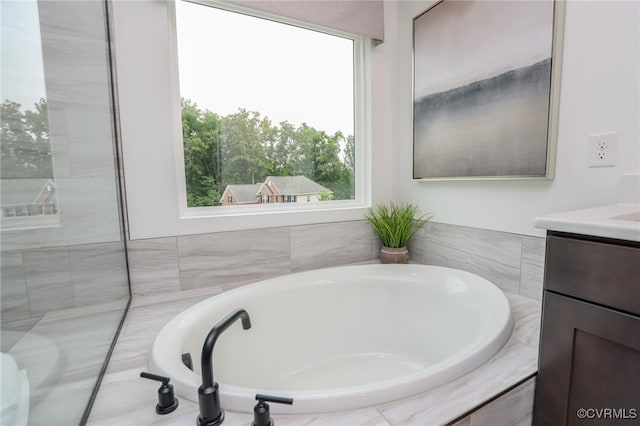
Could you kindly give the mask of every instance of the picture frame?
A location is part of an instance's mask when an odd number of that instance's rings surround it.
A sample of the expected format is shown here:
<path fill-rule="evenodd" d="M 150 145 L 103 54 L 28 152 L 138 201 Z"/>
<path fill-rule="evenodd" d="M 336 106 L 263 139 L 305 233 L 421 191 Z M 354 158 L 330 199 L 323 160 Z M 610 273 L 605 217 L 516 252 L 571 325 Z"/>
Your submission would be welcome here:
<path fill-rule="evenodd" d="M 421 180 L 554 179 L 564 14 L 564 0 L 546 0 L 511 2 L 463 0 L 441 0 L 413 19 L 413 179 Z"/>

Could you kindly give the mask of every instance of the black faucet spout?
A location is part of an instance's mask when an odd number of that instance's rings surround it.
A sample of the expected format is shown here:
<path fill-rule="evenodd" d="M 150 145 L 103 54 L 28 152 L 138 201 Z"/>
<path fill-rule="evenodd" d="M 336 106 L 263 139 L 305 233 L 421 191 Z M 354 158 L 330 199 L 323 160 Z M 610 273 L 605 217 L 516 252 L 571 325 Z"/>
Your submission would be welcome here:
<path fill-rule="evenodd" d="M 248 313 L 243 309 L 237 309 L 224 318 L 213 327 L 207 336 L 203 345 L 201 357 L 201 362 L 202 382 L 204 387 L 210 387 L 214 385 L 212 356 L 215 344 L 220 335 L 234 323 L 239 319 L 241 319 L 243 329 L 247 330 L 251 328 L 251 322 Z"/>
<path fill-rule="evenodd" d="M 251 329 L 251 323 L 249 315 L 244 309 L 237 309 L 225 317 L 212 328 L 208 334 L 203 345 L 201 360 L 202 384 L 198 389 L 199 405 L 200 414 L 197 420 L 198 426 L 213 426 L 221 424 L 224 419 L 224 411 L 221 406 L 218 390 L 218 384 L 214 381 L 212 356 L 215 344 L 220 335 L 240 318 L 244 330 Z"/>

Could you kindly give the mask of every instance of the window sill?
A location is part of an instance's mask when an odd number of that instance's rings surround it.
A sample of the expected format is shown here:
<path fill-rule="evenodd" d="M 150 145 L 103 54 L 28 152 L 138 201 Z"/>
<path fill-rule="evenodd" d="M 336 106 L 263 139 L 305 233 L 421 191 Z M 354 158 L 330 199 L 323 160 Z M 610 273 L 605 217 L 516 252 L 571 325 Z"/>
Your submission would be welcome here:
<path fill-rule="evenodd" d="M 318 208 L 315 202 L 313 209 L 306 206 L 289 206 L 285 205 L 263 206 L 258 212 L 248 206 L 205 208 L 191 208 L 183 214 L 170 226 L 160 229 L 149 224 L 138 224 L 133 228 L 130 236 L 131 240 L 176 236 L 235 231 L 316 224 L 335 222 L 362 220 L 369 208 L 360 203 L 346 201 L 348 202 L 333 203 L 327 202 L 326 208 Z"/>

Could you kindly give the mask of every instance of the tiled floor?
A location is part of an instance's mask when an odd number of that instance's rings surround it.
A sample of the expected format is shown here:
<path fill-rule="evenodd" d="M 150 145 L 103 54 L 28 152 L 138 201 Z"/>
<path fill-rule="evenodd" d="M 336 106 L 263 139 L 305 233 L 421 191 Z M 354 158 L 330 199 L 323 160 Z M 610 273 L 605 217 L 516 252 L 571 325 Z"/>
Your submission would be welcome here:
<path fill-rule="evenodd" d="M 534 300 L 507 293 L 516 321 L 513 334 L 505 346 L 490 360 L 473 371 L 443 386 L 400 400 L 365 408 L 341 412 L 307 415 L 278 415 L 272 416 L 278 425 L 436 425 L 450 422 L 533 374 L 537 367 L 537 342 L 539 331 L 540 303 Z M 181 398 L 177 411 L 161 417 L 156 414 L 154 408 L 157 401 L 157 383 L 139 378 L 139 373 L 146 370 L 147 351 L 160 328 L 176 314 L 198 301 L 220 291 L 216 288 L 203 288 L 156 296 L 141 296 L 134 299 L 103 381 L 88 422 L 91 426 L 114 425 L 173 425 L 194 424 L 198 411 L 197 405 Z M 226 425 L 250 425 L 253 414 L 226 412 Z"/>

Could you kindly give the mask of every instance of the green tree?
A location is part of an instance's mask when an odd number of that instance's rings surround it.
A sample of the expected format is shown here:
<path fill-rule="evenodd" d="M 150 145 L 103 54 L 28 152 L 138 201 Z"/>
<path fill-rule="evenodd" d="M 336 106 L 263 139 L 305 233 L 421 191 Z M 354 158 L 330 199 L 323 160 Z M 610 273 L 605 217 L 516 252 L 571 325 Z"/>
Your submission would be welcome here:
<path fill-rule="evenodd" d="M 263 147 L 260 142 L 261 136 L 260 128 L 261 118 L 259 113 L 240 109 L 237 113 L 228 115 L 221 120 L 222 133 L 221 138 L 222 166 L 221 173 L 222 181 L 225 186 L 229 184 L 249 184 L 259 182 L 265 177 L 265 170 L 266 160 Z"/>
<path fill-rule="evenodd" d="M 23 112 L 20 104 L 7 99 L 1 105 L 0 116 L 1 128 L 0 133 L 2 142 L 0 146 L 1 166 L 1 175 L 2 179 L 17 178 L 53 178 L 53 168 L 49 132 L 47 106 L 46 100 L 42 99 L 34 105 L 34 110 L 27 110 Z"/>
<path fill-rule="evenodd" d="M 218 189 L 219 175 L 219 145 L 220 123 L 218 115 L 209 111 L 203 111 L 194 103 L 189 100 L 182 99 L 182 122 L 187 200 L 188 207 L 211 206 L 219 204 L 220 193 Z"/>
<path fill-rule="evenodd" d="M 340 151 L 340 147 L 339 140 L 343 135 L 339 132 L 332 136 L 327 135 L 325 132 L 318 132 L 320 137 L 316 141 L 314 148 L 314 154 L 313 158 L 314 162 L 314 171 L 315 181 L 322 185 L 327 187 L 335 192 L 337 188 L 336 184 L 341 180 L 343 167 L 339 157 Z"/>
<path fill-rule="evenodd" d="M 275 141 L 268 140 L 267 145 L 265 148 L 266 162 L 267 162 L 266 171 L 268 175 L 281 176 L 290 176 L 294 173 L 292 169 L 291 160 L 293 149 L 296 143 L 296 131 L 295 127 L 286 121 L 280 123 L 280 127 L 272 127 L 276 132 Z"/>
<path fill-rule="evenodd" d="M 319 194 L 318 199 L 320 201 L 325 201 L 334 200 L 335 198 L 334 194 L 329 190 L 327 189 L 325 189 Z"/>
<path fill-rule="evenodd" d="M 268 175 L 281 176 L 303 175 L 328 188 L 331 192 L 322 195 L 322 199 L 354 199 L 354 187 L 353 182 L 354 162 L 353 151 L 354 141 L 352 136 L 345 137 L 341 132 L 329 135 L 304 123 L 297 128 L 285 121 L 276 126 L 267 118 L 256 112 L 239 109 L 237 113 L 222 117 L 209 111 L 203 111 L 194 102 L 182 99 L 182 116 L 188 203 L 189 207 L 216 205 L 226 185 L 258 183 L 264 180 Z"/>
<path fill-rule="evenodd" d="M 303 175 L 315 181 L 315 155 L 314 150 L 315 144 L 319 142 L 322 137 L 320 132 L 304 123 L 296 129 L 295 137 L 295 141 L 292 145 L 291 160 L 291 167 L 292 175 Z"/>
<path fill-rule="evenodd" d="M 355 199 L 355 139 L 351 134 L 345 138 L 341 133 L 340 137 L 342 137 L 341 144 L 344 146 L 341 166 L 342 168 L 341 174 L 342 176 L 335 191 L 339 199 Z"/>

